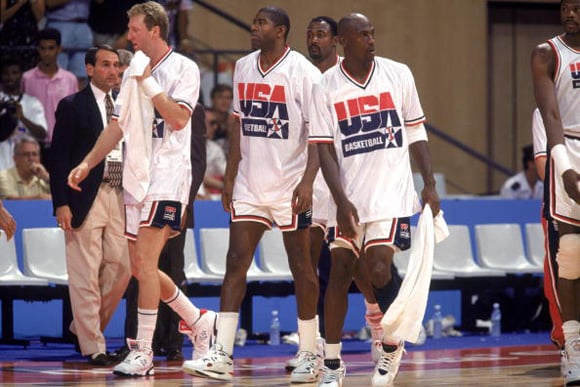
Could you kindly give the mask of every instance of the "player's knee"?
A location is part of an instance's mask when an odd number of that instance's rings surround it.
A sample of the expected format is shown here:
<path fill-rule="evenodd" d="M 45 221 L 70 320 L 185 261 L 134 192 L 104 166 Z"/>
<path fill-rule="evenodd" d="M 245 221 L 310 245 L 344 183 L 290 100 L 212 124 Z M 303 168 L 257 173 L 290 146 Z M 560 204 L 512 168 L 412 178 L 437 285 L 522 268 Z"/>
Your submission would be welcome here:
<path fill-rule="evenodd" d="M 557 260 L 559 269 L 559 277 L 568 280 L 575 280 L 580 278 L 580 234 L 567 234 L 560 237 L 559 243 L 559 247 L 557 255 Z"/>

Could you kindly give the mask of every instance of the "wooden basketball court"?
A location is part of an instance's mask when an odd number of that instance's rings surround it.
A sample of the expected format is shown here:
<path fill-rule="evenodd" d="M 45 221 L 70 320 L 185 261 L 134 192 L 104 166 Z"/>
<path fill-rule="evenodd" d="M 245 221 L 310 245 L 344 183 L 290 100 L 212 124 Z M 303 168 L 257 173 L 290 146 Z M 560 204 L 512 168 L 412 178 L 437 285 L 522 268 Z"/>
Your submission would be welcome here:
<path fill-rule="evenodd" d="M 560 376 L 560 356 L 555 347 L 549 344 L 467 349 L 423 350 L 414 349 L 404 355 L 396 385 L 397 386 L 563 386 L 563 380 Z M 181 362 L 156 361 L 155 376 L 147 378 L 120 378 L 111 374 L 111 367 L 97 368 L 89 366 L 85 360 L 78 357 L 67 358 L 37 355 L 26 359 L 28 350 L 19 351 L 13 360 L 6 360 L 6 356 L 1 356 L 3 360 L 0 364 L 0 384 L 18 386 L 28 384 L 52 386 L 191 386 L 289 386 L 289 376 L 284 371 L 284 364 L 288 357 L 235 358 L 236 372 L 233 384 L 192 377 L 181 371 Z M 344 386 L 355 387 L 369 387 L 373 366 L 368 353 L 347 353 L 343 356 L 347 366 L 347 376 Z M 267 351 L 268 347 L 263 345 L 263 350 Z"/>

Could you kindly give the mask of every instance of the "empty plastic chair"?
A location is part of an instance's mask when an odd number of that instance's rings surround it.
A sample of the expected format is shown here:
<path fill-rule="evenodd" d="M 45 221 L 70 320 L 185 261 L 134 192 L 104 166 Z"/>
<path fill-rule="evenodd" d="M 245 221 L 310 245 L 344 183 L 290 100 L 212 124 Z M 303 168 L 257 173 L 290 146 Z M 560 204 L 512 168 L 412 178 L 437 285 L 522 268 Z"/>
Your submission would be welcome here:
<path fill-rule="evenodd" d="M 5 233 L 0 230 L 0 286 L 48 286 L 48 281 L 44 279 L 31 277 L 23 275 L 18 266 L 18 264 L 14 238 L 9 241 L 7 241 Z"/>
<path fill-rule="evenodd" d="M 292 274 L 288 264 L 288 259 L 283 240 L 282 232 L 278 229 L 273 229 L 265 232 L 260 243 L 260 252 L 258 256 L 258 261 L 261 268 L 266 272 L 273 273 L 285 276 L 288 280 L 292 280 Z"/>
<path fill-rule="evenodd" d="M 43 278 L 54 284 L 68 285 L 68 276 L 66 266 L 65 241 L 63 229 L 55 228 L 31 228 L 22 230 L 23 242 L 23 250 L 24 254 L 23 259 L 25 274 L 32 277 Z"/>
<path fill-rule="evenodd" d="M 201 266 L 203 271 L 224 277 L 226 269 L 226 258 L 228 249 L 229 237 L 229 228 L 204 228 L 200 230 Z M 247 273 L 247 282 L 258 281 L 283 281 L 287 278 L 283 275 L 272 273 L 267 273 L 261 270 L 256 264 L 254 258 Z"/>
<path fill-rule="evenodd" d="M 184 251 L 184 271 L 186 279 L 188 283 L 202 283 L 217 284 L 223 282 L 223 276 L 213 274 L 204 272 L 200 267 L 198 261 L 196 250 L 194 233 L 192 229 L 188 228 L 186 231 Z"/>
<path fill-rule="evenodd" d="M 541 223 L 528 223 L 525 225 L 526 237 L 526 243 L 529 261 L 534 265 L 539 267 L 543 270 L 545 251 L 544 240 L 545 236 Z"/>
<path fill-rule="evenodd" d="M 493 269 L 502 270 L 508 273 L 518 274 L 527 273 L 542 273 L 541 268 L 533 265 L 526 259 L 521 231 L 519 224 L 481 224 L 475 226 L 475 230 L 478 253 L 477 259 L 481 266 Z"/>
<path fill-rule="evenodd" d="M 434 269 L 444 272 L 449 272 L 458 277 L 476 277 L 505 276 L 506 272 L 501 270 L 495 270 L 478 266 L 473 257 L 471 240 L 468 225 L 448 225 L 450 234 L 448 238 L 435 245 L 434 262 Z"/>

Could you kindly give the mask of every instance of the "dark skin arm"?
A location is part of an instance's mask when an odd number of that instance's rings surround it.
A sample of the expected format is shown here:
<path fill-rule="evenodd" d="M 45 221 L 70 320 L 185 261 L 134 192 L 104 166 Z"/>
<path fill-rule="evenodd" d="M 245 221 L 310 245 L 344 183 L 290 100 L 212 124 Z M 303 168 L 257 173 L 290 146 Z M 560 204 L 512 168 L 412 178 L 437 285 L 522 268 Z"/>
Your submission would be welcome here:
<path fill-rule="evenodd" d="M 357 210 L 353 203 L 347 197 L 342 187 L 338 162 L 333 143 L 320 143 L 317 145 L 319 156 L 321 169 L 326 182 L 337 206 L 337 223 L 340 230 L 341 234 L 348 238 L 356 238 L 355 226 L 359 223 L 359 219 Z"/>
<path fill-rule="evenodd" d="M 421 193 L 421 199 L 424 205 L 428 203 L 432 210 L 434 217 L 440 212 L 440 200 L 436 191 L 435 181 L 432 170 L 430 153 L 426 141 L 418 141 L 410 144 L 409 148 L 411 155 L 421 174 L 424 183 L 424 187 Z"/>
<path fill-rule="evenodd" d="M 225 171 L 222 195 L 222 205 L 225 211 L 230 212 L 230 206 L 232 199 L 234 183 L 235 178 L 238 172 L 239 163 L 241 159 L 240 142 L 240 122 L 238 118 L 234 122 L 233 128 L 230 134 L 229 143 L 229 155 Z"/>
<path fill-rule="evenodd" d="M 313 183 L 320 164 L 317 147 L 315 144 L 308 144 L 308 158 L 307 163 L 303 177 L 293 192 L 292 201 L 293 212 L 296 214 L 302 213 L 309 209 L 312 205 Z"/>
<path fill-rule="evenodd" d="M 556 65 L 556 61 L 555 54 L 549 44 L 544 43 L 535 47 L 532 53 L 532 58 L 531 63 L 534 94 L 535 99 L 542 116 L 545 125 L 548 144 L 550 149 L 559 144 L 564 144 L 564 133 L 555 89 L 554 76 Z M 580 191 L 578 185 L 580 178 L 580 174 L 571 169 L 562 172 L 562 177 L 565 189 L 567 193 L 576 203 L 580 204 Z"/>

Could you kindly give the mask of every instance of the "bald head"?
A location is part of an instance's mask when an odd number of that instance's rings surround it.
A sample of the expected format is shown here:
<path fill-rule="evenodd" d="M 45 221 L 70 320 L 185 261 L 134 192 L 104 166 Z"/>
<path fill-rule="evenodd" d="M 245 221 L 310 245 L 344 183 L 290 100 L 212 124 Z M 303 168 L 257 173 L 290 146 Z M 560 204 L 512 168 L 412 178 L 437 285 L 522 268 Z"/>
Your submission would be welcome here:
<path fill-rule="evenodd" d="M 370 24 L 369 19 L 364 15 L 360 13 L 352 13 L 345 16 L 340 19 L 338 25 L 338 35 L 343 36 L 347 34 L 356 29 L 359 29 L 362 25 Z"/>

